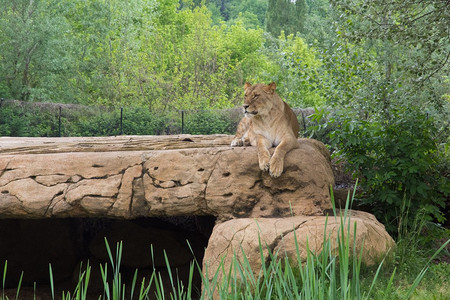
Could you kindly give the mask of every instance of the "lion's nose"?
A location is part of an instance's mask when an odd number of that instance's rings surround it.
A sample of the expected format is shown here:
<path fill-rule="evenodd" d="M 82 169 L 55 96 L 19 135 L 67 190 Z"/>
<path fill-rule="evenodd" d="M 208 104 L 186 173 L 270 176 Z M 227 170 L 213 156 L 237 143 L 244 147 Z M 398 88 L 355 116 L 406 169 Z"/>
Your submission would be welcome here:
<path fill-rule="evenodd" d="M 247 109 L 249 106 L 250 105 L 244 104 L 243 107 L 246 111 Z"/>

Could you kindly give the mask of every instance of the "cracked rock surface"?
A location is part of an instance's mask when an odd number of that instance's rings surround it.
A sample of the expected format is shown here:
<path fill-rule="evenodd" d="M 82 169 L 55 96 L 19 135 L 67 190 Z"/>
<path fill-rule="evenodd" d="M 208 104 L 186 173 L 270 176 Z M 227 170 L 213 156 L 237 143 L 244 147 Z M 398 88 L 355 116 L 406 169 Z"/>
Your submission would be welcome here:
<path fill-rule="evenodd" d="M 273 178 L 259 169 L 256 148 L 252 147 L 230 148 L 232 135 L 212 135 L 204 136 L 178 135 L 174 136 L 134 136 L 77 138 L 20 138 L 0 137 L 0 217 L 40 218 L 55 217 L 103 217 L 126 218 L 195 215 L 214 215 L 220 222 L 235 218 L 280 217 L 295 215 L 323 215 L 324 210 L 331 209 L 329 188 L 334 182 L 328 151 L 322 143 L 308 139 L 299 140 L 300 147 L 286 155 L 285 170 L 281 177 Z"/>
<path fill-rule="evenodd" d="M 203 136 L 179 135 L 174 136 L 133 136 L 78 138 L 18 138 L 0 137 L 0 218 L 105 217 L 127 219 L 142 217 L 199 216 L 204 215 L 215 216 L 217 221 L 204 256 L 204 270 L 209 270 L 208 276 L 213 276 L 222 259 L 227 273 L 234 251 L 242 259 L 242 249 L 246 254 L 253 271 L 258 272 L 261 266 L 261 256 L 259 252 L 259 239 L 261 239 L 265 259 L 270 259 L 269 252 L 288 255 L 291 259 L 296 260 L 295 236 L 299 242 L 301 259 L 306 256 L 306 239 L 312 251 L 317 252 L 322 246 L 325 224 L 325 213 L 331 210 L 330 187 L 335 184 L 328 151 L 322 143 L 311 139 L 299 139 L 299 147 L 288 153 L 285 159 L 285 170 L 279 178 L 273 178 L 259 169 L 256 147 L 230 147 L 232 135 L 213 135 Z M 352 220 L 357 223 L 357 233 L 355 237 L 358 247 L 364 239 L 363 261 L 367 264 L 373 263 L 395 244 L 381 224 L 370 214 L 352 211 Z M 339 220 L 329 217 L 326 231 L 332 238 L 336 236 Z"/>
<path fill-rule="evenodd" d="M 219 270 L 219 275 L 228 273 L 232 264 L 234 254 L 239 263 L 244 263 L 243 252 L 256 277 L 262 265 L 260 250 L 261 244 L 266 264 L 273 254 L 280 258 L 286 255 L 293 265 L 298 264 L 298 258 L 295 240 L 299 247 L 299 255 L 302 262 L 306 261 L 307 253 L 307 242 L 312 253 L 319 254 L 323 248 L 324 234 L 329 237 L 332 253 L 338 253 L 338 247 L 336 240 L 340 225 L 340 218 L 321 216 L 295 216 L 284 218 L 259 218 L 251 219 L 247 218 L 230 220 L 220 224 L 216 225 L 210 238 L 203 262 L 203 270 L 208 270 L 207 278 L 212 281 L 217 269 L 223 267 L 223 272 Z M 350 247 L 353 247 L 354 239 L 358 256 L 363 246 L 362 261 L 367 265 L 372 265 L 379 262 L 389 250 L 395 245 L 394 241 L 385 230 L 384 226 L 371 214 L 359 211 L 349 211 L 350 219 L 344 223 L 344 231 L 347 232 L 347 227 L 350 221 Z M 353 232 L 355 222 L 357 227 L 356 236 Z M 325 232 L 325 221 L 327 223 Z"/>

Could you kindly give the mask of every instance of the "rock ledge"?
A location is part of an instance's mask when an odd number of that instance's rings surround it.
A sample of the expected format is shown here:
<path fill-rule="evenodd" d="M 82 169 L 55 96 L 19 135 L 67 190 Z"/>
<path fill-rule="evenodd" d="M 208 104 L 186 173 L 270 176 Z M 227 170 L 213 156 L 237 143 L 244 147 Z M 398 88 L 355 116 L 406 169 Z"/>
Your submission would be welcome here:
<path fill-rule="evenodd" d="M 260 171 L 257 162 L 256 147 L 230 148 L 232 136 L 224 135 L 201 136 L 179 135 L 175 136 L 133 136 L 78 138 L 0 138 L 0 218 L 94 217 L 133 218 L 147 216 L 214 215 L 221 221 L 243 217 L 281 217 L 293 215 L 322 215 L 330 206 L 329 188 L 334 182 L 327 149 L 318 141 L 301 138 L 299 148 L 292 151 L 286 157 L 285 171 L 280 178 L 273 179 L 265 172 Z"/>

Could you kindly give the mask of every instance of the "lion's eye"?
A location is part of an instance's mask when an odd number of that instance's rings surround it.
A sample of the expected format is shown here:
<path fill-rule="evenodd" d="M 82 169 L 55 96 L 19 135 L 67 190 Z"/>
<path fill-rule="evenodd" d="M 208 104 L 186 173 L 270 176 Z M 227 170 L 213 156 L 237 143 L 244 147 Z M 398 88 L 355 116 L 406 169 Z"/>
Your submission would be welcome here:
<path fill-rule="evenodd" d="M 260 96 L 258 94 L 254 94 L 252 98 L 252 99 L 256 99 Z"/>

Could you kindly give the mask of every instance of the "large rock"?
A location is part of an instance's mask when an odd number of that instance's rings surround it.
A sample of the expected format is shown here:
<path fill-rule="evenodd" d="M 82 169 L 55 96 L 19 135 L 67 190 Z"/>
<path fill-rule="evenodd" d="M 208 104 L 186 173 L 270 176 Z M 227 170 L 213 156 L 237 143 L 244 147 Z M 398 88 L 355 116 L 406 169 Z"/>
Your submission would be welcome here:
<path fill-rule="evenodd" d="M 254 219 L 244 218 L 232 220 L 216 225 L 208 242 L 203 262 L 203 270 L 208 270 L 207 279 L 212 280 L 217 270 L 223 268 L 226 275 L 235 257 L 240 264 L 244 263 L 244 252 L 252 271 L 257 275 L 262 265 L 260 250 L 262 248 L 265 260 L 270 259 L 269 252 L 280 257 L 287 256 L 293 264 L 298 264 L 298 259 L 296 240 L 299 250 L 299 255 L 302 262 L 306 261 L 307 253 L 307 242 L 310 252 L 318 254 L 323 248 L 324 234 L 329 237 L 332 253 L 338 253 L 337 237 L 341 221 L 340 217 L 328 216 L 296 216 L 285 218 L 260 218 Z M 356 246 L 356 253 L 360 253 L 361 247 L 363 247 L 362 260 L 366 265 L 372 265 L 378 263 L 395 244 L 393 240 L 388 234 L 382 224 L 378 222 L 374 216 L 368 213 L 357 211 L 350 211 L 350 218 L 344 221 L 344 231 L 346 236 L 348 227 L 350 223 L 350 246 L 355 240 Z M 355 222 L 357 227 L 355 236 L 353 232 Z"/>
<path fill-rule="evenodd" d="M 325 226 L 325 214 L 331 211 L 330 188 L 335 184 L 328 151 L 322 143 L 309 139 L 299 139 L 299 147 L 289 152 L 286 157 L 284 172 L 278 179 L 259 169 L 256 147 L 229 147 L 233 136 L 223 135 L 201 136 L 181 135 L 176 136 L 130 136 L 91 138 L 14 138 L 0 137 L 0 218 L 18 218 L 91 217 L 125 219 L 144 217 L 215 216 L 217 221 L 205 252 L 204 263 L 211 277 L 224 258 L 224 267 L 229 268 L 233 253 L 242 261 L 242 249 L 246 254 L 253 270 L 257 272 L 261 266 L 259 239 L 263 243 L 264 259 L 269 259 L 269 252 L 290 257 L 294 263 L 297 258 L 296 238 L 299 244 L 301 260 L 306 256 L 306 240 L 313 252 L 321 251 Z M 115 234 L 108 235 L 111 227 L 97 233 L 89 247 L 90 253 L 100 260 L 107 258 L 103 246 L 103 236 L 107 235 L 113 245 L 117 240 L 126 240 L 124 246 L 130 250 L 123 263 L 131 268 L 142 264 L 151 268 L 162 264 L 162 247 L 174 255 L 183 254 L 173 263 L 182 267 L 187 265 L 188 252 L 179 235 L 161 229 L 151 230 L 130 224 L 135 234 L 127 234 L 120 227 L 115 229 Z M 356 243 L 359 247 L 364 239 L 363 261 L 367 264 L 375 263 L 394 243 L 382 226 L 371 214 L 352 211 L 352 221 L 357 223 Z M 335 239 L 340 220 L 329 216 L 326 234 Z M 157 245 L 157 262 L 153 265 L 146 253 L 150 243 Z M 0 249 L 10 256 L 12 248 Z M 14 237 L 5 237 L 14 241 Z"/>
<path fill-rule="evenodd" d="M 329 189 L 334 182 L 328 151 L 322 143 L 308 139 L 299 139 L 299 147 L 286 155 L 285 171 L 280 178 L 273 178 L 259 169 L 256 148 L 252 147 L 230 148 L 231 136 L 224 135 L 202 136 L 180 135 L 176 136 L 132 136 L 88 138 L 0 138 L 0 217 L 44 218 L 51 217 L 82 217 L 87 216 L 100 217 L 133 218 L 144 216 L 214 215 L 221 221 L 239 217 L 281 217 L 295 215 L 323 215 L 324 211 L 331 208 Z"/>

